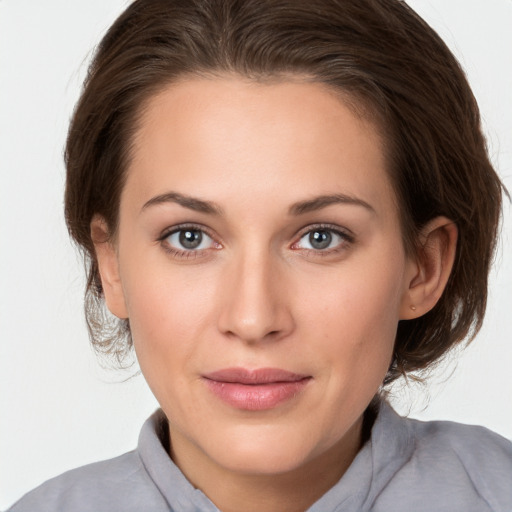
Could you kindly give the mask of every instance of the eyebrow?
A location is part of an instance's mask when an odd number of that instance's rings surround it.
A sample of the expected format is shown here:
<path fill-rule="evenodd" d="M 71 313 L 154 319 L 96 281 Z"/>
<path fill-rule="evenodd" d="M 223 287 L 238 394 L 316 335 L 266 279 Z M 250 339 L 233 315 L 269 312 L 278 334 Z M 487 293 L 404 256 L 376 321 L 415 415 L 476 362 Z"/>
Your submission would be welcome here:
<path fill-rule="evenodd" d="M 297 202 L 289 208 L 289 213 L 292 215 L 299 215 L 321 209 L 334 204 L 344 204 L 360 206 L 368 210 L 373 213 L 376 213 L 374 208 L 370 204 L 363 200 L 356 197 L 343 194 L 334 194 L 332 195 L 324 195 L 313 198 L 309 200 Z"/>
<path fill-rule="evenodd" d="M 169 192 L 154 197 L 147 201 L 143 206 L 141 210 L 143 211 L 149 207 L 166 203 L 175 203 L 186 208 L 202 213 L 217 215 L 222 215 L 222 210 L 219 206 L 212 202 L 203 200 L 175 192 Z"/>
<path fill-rule="evenodd" d="M 308 200 L 297 202 L 290 206 L 288 214 L 296 216 L 319 210 L 334 204 L 344 204 L 360 206 L 375 214 L 374 208 L 367 202 L 359 198 L 343 194 L 335 194 L 331 195 L 321 195 Z M 168 203 L 175 203 L 185 208 L 193 210 L 202 213 L 221 216 L 223 212 L 222 208 L 213 202 L 204 200 L 176 192 L 170 192 L 153 197 L 142 206 L 142 211 L 152 206 Z"/>

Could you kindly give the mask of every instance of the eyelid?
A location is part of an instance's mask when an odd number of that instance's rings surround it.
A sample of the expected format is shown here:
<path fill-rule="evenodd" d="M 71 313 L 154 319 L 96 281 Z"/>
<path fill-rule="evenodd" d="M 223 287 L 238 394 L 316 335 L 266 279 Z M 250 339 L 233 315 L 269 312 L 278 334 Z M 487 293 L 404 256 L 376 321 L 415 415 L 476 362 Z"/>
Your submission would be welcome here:
<path fill-rule="evenodd" d="M 326 256 L 340 251 L 344 249 L 349 245 L 352 245 L 355 241 L 355 234 L 347 228 L 336 225 L 325 223 L 318 223 L 309 225 L 301 229 L 296 236 L 294 241 L 291 246 L 292 249 L 305 251 L 320 256 Z M 321 250 L 323 249 L 317 249 L 301 248 L 297 246 L 304 236 L 316 230 L 321 231 L 329 231 L 339 236 L 343 239 L 343 242 L 332 248 Z"/>
<path fill-rule="evenodd" d="M 178 259 L 192 259 L 204 256 L 212 249 L 219 250 L 222 246 L 217 237 L 212 233 L 210 229 L 203 225 L 195 223 L 186 222 L 180 224 L 174 225 L 163 230 L 157 239 L 157 240 L 166 252 Z M 194 250 L 176 247 L 168 243 L 165 243 L 170 236 L 181 231 L 186 231 L 187 229 L 201 232 L 212 240 L 212 247 Z"/>
<path fill-rule="evenodd" d="M 168 227 L 161 232 L 157 239 L 162 245 L 165 250 L 177 257 L 182 259 L 200 257 L 212 249 L 222 249 L 222 244 L 218 240 L 218 236 L 210 229 L 204 225 L 190 222 L 186 222 Z M 296 250 L 313 253 L 319 256 L 326 256 L 340 251 L 355 243 L 355 235 L 350 229 L 335 224 L 325 223 L 317 223 L 308 225 L 299 230 L 295 236 L 290 248 Z M 188 230 L 186 229 L 200 231 L 210 238 L 213 243 L 213 247 L 195 250 L 193 249 L 181 249 L 164 243 L 169 236 L 178 232 Z M 297 246 L 301 239 L 309 233 L 316 230 L 322 230 L 329 231 L 341 237 L 344 240 L 335 247 L 322 250 L 316 249 L 301 248 Z"/>
<path fill-rule="evenodd" d="M 315 230 L 320 230 L 331 231 L 344 237 L 350 242 L 355 242 L 355 234 L 348 228 L 333 224 L 325 223 L 317 223 L 315 224 L 311 224 L 304 227 L 299 230 L 295 238 L 298 240 L 308 233 Z"/>
<path fill-rule="evenodd" d="M 194 223 L 187 222 L 168 227 L 164 229 L 158 237 L 156 241 L 163 241 L 171 235 L 177 232 L 181 231 L 190 230 L 201 231 L 214 240 L 217 238 L 211 231 L 210 229 L 203 225 Z"/>

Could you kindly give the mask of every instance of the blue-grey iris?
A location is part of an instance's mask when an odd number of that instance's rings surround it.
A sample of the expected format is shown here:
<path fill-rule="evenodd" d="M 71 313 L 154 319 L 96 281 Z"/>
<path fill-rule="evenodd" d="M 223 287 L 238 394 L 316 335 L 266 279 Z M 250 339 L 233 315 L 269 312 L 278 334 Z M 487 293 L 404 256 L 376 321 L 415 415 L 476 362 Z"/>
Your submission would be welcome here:
<path fill-rule="evenodd" d="M 319 249 L 319 250 L 327 248 L 331 244 L 332 240 L 332 235 L 329 231 L 323 230 L 312 231 L 309 235 L 309 241 L 311 245 L 314 249 Z"/>
<path fill-rule="evenodd" d="M 201 244 L 203 236 L 201 231 L 197 230 L 182 230 L 179 235 L 179 241 L 182 246 L 187 249 L 195 249 Z"/>

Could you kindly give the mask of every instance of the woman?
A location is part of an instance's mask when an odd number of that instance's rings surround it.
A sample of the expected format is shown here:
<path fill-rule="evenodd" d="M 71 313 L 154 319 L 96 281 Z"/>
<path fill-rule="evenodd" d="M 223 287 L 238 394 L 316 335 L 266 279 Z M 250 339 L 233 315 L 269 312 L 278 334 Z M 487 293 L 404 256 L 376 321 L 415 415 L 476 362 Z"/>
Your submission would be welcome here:
<path fill-rule="evenodd" d="M 147 1 L 134 2 L 108 32 L 100 45 L 70 128 L 67 147 L 66 216 L 70 233 L 88 257 L 87 311 L 91 338 L 99 349 L 121 357 L 133 345 L 144 376 L 162 408 L 143 427 L 137 452 L 62 475 L 26 496 L 11 510 L 225 510 L 508 510 L 512 505 L 512 447 L 505 439 L 482 429 L 444 423 L 423 424 L 399 418 L 385 402 L 383 388 L 401 376 L 430 367 L 455 345 L 478 331 L 484 315 L 488 269 L 493 254 L 503 189 L 487 157 L 476 104 L 459 65 L 442 42 L 404 3 L 395 1 Z M 104 305 L 119 319 L 114 329 L 101 318 Z"/>

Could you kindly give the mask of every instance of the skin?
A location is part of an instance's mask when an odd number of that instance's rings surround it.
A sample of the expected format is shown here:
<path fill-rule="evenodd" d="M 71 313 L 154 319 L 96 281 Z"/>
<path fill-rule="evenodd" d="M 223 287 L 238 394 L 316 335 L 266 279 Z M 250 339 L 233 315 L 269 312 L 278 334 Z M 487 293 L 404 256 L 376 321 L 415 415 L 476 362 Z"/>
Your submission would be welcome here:
<path fill-rule="evenodd" d="M 432 307 L 442 293 L 452 266 L 457 228 L 445 218 L 433 219 L 423 232 L 424 251 L 410 258 L 404 250 L 395 195 L 388 177 L 381 138 L 375 126 L 360 117 L 324 86 L 299 80 L 261 84 L 229 77 L 188 79 L 170 86 L 151 99 L 140 123 L 120 205 L 120 220 L 114 243 L 104 241 L 109 229 L 99 216 L 91 224 L 108 308 L 120 318 L 129 318 L 135 349 L 143 374 L 169 420 L 173 459 L 190 481 L 224 511 L 304 511 L 342 477 L 360 448 L 362 415 L 381 384 L 390 363 L 398 321 L 422 315 Z M 297 395 L 269 410 L 250 411 L 233 408 L 214 395 L 205 384 L 203 374 L 228 367 L 279 368 L 309 376 L 307 384 Z M 178 234 L 167 235 L 183 223 L 205 233 L 200 249 L 183 249 Z M 316 230 L 332 235 L 332 242 L 325 250 L 312 246 L 308 234 Z M 206 211 L 203 204 L 183 199 L 186 195 L 214 204 L 214 211 Z M 343 201 L 310 202 L 316 198 L 335 195 Z"/>

